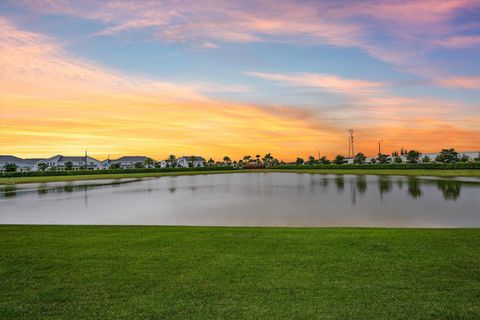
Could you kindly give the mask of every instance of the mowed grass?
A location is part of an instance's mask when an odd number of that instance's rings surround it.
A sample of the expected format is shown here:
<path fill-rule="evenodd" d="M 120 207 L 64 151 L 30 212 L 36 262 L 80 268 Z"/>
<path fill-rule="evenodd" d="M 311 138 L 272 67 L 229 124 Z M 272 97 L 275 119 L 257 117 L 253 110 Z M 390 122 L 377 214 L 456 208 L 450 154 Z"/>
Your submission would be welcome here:
<path fill-rule="evenodd" d="M 452 170 L 446 169 L 442 170 L 430 169 L 275 169 L 270 171 L 282 172 L 305 173 L 339 174 L 355 174 L 364 175 L 368 174 L 375 175 L 393 175 L 416 176 L 428 176 L 451 177 L 480 177 L 480 170 L 471 169 L 459 170 Z"/>
<path fill-rule="evenodd" d="M 379 229 L 329 228 L 306 229 L 290 228 L 141 227 L 51 226 L 0 226 L 0 319 L 322 319 L 480 319 L 480 229 Z"/>
<path fill-rule="evenodd" d="M 157 177 L 166 176 L 193 175 L 218 174 L 251 173 L 249 172 L 278 172 L 301 173 L 336 174 L 355 174 L 364 175 L 368 174 L 375 175 L 395 175 L 418 176 L 464 177 L 480 177 L 480 170 L 445 170 L 423 169 L 274 169 L 252 170 L 240 170 L 200 171 L 157 172 L 151 173 L 126 173 L 104 174 L 80 175 L 50 176 L 24 177 L 4 178 L 0 178 L 0 184 L 9 185 L 23 183 L 35 183 L 69 181 L 108 179 L 135 178 Z"/>
<path fill-rule="evenodd" d="M 0 184 L 10 185 L 14 184 L 27 183 L 60 182 L 64 181 L 66 182 L 70 181 L 93 180 L 112 179 L 135 178 L 160 177 L 163 176 L 192 175 L 219 174 L 224 174 L 229 173 L 232 171 L 222 170 L 217 171 L 184 171 L 162 172 L 138 173 L 120 173 L 96 174 L 55 176 L 16 177 L 10 178 L 0 178 Z"/>

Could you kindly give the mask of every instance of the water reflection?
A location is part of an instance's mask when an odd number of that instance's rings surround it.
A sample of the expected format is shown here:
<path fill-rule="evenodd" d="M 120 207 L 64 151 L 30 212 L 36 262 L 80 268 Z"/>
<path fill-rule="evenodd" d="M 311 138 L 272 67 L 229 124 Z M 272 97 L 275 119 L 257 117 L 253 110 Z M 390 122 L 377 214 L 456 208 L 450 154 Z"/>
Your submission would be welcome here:
<path fill-rule="evenodd" d="M 447 200 L 451 200 L 456 201 L 460 196 L 462 182 L 456 181 L 438 180 L 440 181 L 437 181 L 437 185 L 438 189 L 442 191 L 444 199 Z"/>
<path fill-rule="evenodd" d="M 12 186 L 0 186 L 0 223 L 128 224 L 226 225 L 296 226 L 300 225 L 317 226 L 480 226 L 479 207 L 480 179 L 464 179 L 388 176 L 353 175 L 290 174 L 282 173 L 254 173 L 250 174 L 231 174 L 120 180 L 33 184 Z"/>
<path fill-rule="evenodd" d="M 411 197 L 416 198 L 423 196 L 421 195 L 423 194 L 420 186 L 421 184 L 419 179 L 415 177 L 408 177 L 408 193 Z"/>

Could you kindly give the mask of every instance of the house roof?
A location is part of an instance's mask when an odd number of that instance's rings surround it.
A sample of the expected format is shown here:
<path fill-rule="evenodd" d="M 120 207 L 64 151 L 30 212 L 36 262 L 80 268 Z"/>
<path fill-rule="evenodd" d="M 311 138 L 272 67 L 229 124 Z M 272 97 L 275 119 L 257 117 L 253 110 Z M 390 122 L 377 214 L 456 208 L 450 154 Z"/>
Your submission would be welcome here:
<path fill-rule="evenodd" d="M 143 156 L 124 156 L 114 160 L 109 160 L 112 162 L 144 162 L 148 159 L 150 159 L 149 157 Z"/>
<path fill-rule="evenodd" d="M 9 155 L 0 155 L 0 162 L 20 162 L 25 160 L 20 158 L 19 158 L 15 156 Z"/>
<path fill-rule="evenodd" d="M 45 160 L 46 162 L 51 161 L 68 162 L 84 162 L 85 160 L 85 156 L 67 156 L 57 155 L 46 159 L 42 159 L 40 160 Z M 89 156 L 87 156 L 87 160 L 100 161 L 96 159 Z"/>
<path fill-rule="evenodd" d="M 193 157 L 193 161 L 205 161 L 205 159 L 203 157 L 199 156 L 195 156 L 191 155 L 193 156 L 183 156 L 180 158 L 178 159 L 182 159 L 183 158 L 188 161 L 191 161 Z"/>

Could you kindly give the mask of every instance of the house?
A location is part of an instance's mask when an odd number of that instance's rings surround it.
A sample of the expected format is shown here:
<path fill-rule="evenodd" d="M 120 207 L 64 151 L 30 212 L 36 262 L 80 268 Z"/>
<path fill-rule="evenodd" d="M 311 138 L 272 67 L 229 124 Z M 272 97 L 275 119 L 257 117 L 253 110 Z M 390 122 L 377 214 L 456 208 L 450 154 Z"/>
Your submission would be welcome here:
<path fill-rule="evenodd" d="M 204 167 L 205 165 L 205 160 L 203 157 L 199 156 L 184 156 L 177 159 L 177 167 L 182 167 L 186 168 L 191 167 Z"/>
<path fill-rule="evenodd" d="M 102 163 L 104 168 L 109 168 L 113 164 L 119 164 L 120 168 L 123 169 L 132 169 L 136 168 L 136 165 L 140 167 L 140 163 L 143 167 L 149 168 L 153 168 L 154 166 L 154 162 L 150 164 L 147 164 L 151 158 L 144 156 L 123 156 L 123 157 L 113 160 L 106 160 Z"/>
<path fill-rule="evenodd" d="M 65 170 L 69 170 L 69 165 L 71 165 L 71 170 L 97 170 L 102 169 L 102 163 L 98 160 L 88 156 L 69 156 L 57 155 L 50 158 L 44 159 L 39 161 L 35 163 L 35 170 L 38 170 L 41 163 L 45 163 L 48 167 L 48 168 L 62 171 Z"/>
<path fill-rule="evenodd" d="M 30 159 L 24 159 L 17 157 L 9 155 L 0 155 L 0 171 L 4 171 L 4 169 L 5 165 L 10 164 L 15 164 L 17 168 L 17 171 L 32 171 L 36 170 L 35 164 L 39 161 L 44 160 L 40 158 Z"/>

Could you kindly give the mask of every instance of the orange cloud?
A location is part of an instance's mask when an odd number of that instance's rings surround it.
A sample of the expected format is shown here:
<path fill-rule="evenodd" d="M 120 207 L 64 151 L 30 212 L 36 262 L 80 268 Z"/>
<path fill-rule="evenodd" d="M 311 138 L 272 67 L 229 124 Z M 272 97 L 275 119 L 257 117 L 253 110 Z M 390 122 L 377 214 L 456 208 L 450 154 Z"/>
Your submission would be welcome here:
<path fill-rule="evenodd" d="M 405 147 L 439 149 L 446 146 L 476 149 L 480 144 L 470 135 L 479 136 L 478 116 L 452 116 L 451 106 L 444 108 L 382 95 L 380 83 L 326 76 L 311 75 L 304 80 L 299 76 L 278 79 L 301 85 L 307 83 L 343 93 L 355 92 L 371 105 L 349 106 L 345 108 L 327 108 L 323 110 L 277 106 L 258 106 L 213 100 L 204 93 L 212 89 L 213 84 L 181 84 L 125 74 L 68 54 L 53 40 L 45 36 L 19 29 L 7 20 L 0 18 L 0 58 L 3 72 L 0 78 L 1 98 L 0 153 L 29 157 L 48 156 L 55 154 L 81 154 L 87 147 L 92 155 L 103 158 L 109 155 L 143 154 L 160 160 L 170 154 L 198 154 L 220 158 L 226 155 L 237 159 L 246 154 L 265 153 L 270 152 L 280 159 L 291 160 L 298 156 L 305 157 L 318 151 L 331 156 L 337 153 L 344 153 L 347 147 L 346 130 L 352 126 L 358 129 L 357 150 L 372 151 L 376 137 L 401 142 Z M 245 90 L 233 86 L 232 90 Z M 432 133 L 440 137 L 436 141 Z"/>

